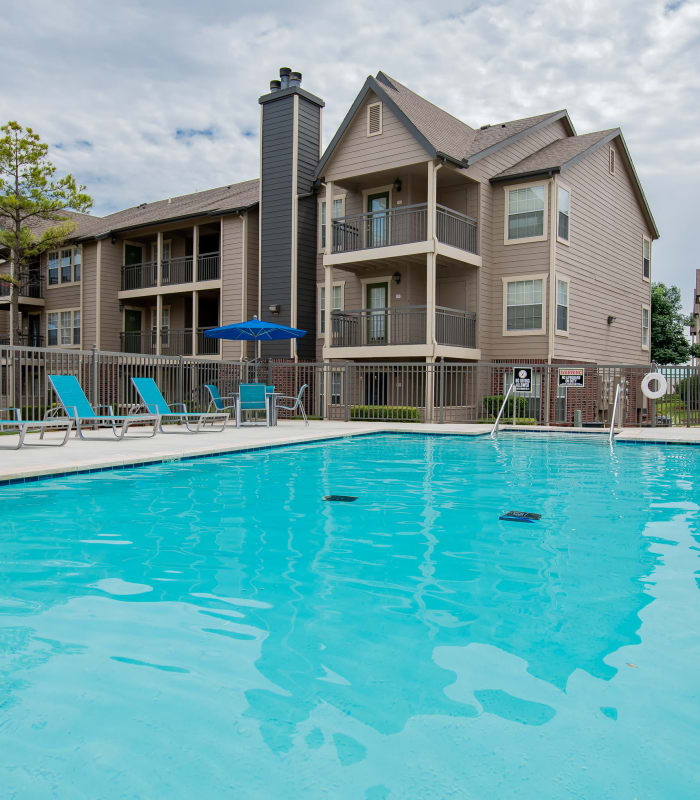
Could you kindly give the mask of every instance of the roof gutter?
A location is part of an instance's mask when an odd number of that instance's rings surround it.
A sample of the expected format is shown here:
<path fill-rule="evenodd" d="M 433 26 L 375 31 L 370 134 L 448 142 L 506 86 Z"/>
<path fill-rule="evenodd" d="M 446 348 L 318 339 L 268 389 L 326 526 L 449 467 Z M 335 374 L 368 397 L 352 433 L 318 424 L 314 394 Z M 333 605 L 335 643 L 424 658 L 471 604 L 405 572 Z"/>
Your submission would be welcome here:
<path fill-rule="evenodd" d="M 553 175 L 561 172 L 561 167 L 550 167 L 552 168 L 547 168 L 518 173 L 514 173 L 502 176 L 495 176 L 489 179 L 491 183 L 508 182 L 515 179 L 544 176 L 551 178 Z"/>

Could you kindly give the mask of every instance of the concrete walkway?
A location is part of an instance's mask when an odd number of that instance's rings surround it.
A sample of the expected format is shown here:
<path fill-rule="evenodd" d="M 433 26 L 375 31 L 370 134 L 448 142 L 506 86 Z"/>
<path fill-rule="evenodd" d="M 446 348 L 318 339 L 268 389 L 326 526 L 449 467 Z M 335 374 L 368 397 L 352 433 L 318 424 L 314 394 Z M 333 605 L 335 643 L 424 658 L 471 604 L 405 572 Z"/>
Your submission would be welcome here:
<path fill-rule="evenodd" d="M 86 432 L 87 441 L 76 440 L 73 433 L 65 447 L 25 447 L 18 451 L 0 449 L 0 482 L 53 474 L 177 459 L 189 456 L 229 452 L 247 449 L 299 443 L 386 431 L 474 435 L 488 435 L 491 429 L 489 425 L 359 422 L 311 421 L 307 428 L 301 421 L 283 421 L 276 427 L 229 427 L 223 432 L 186 434 L 183 427 L 179 433 L 158 434 L 155 438 L 127 438 L 118 442 L 108 430 Z M 640 441 L 700 444 L 700 428 L 627 428 L 616 436 L 617 441 Z M 536 431 L 542 436 L 548 431 L 560 433 L 582 433 L 607 436 L 609 431 L 600 429 L 542 428 L 502 425 L 500 431 L 509 436 L 525 431 Z M 56 442 L 63 438 L 61 433 L 48 433 L 43 441 Z M 29 434 L 26 441 L 31 444 L 39 443 L 38 434 Z M 0 436 L 0 444 L 13 443 L 14 436 Z M 167 426 L 173 431 L 179 426 Z M 140 429 L 132 429 L 136 435 Z"/>

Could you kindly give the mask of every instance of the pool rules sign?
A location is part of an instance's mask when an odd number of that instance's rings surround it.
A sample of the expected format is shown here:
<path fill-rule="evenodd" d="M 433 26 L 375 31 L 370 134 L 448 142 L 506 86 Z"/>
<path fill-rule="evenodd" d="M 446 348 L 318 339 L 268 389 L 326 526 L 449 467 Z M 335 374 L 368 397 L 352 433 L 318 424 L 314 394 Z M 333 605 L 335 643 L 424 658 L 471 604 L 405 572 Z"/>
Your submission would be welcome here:
<path fill-rule="evenodd" d="M 584 378 L 585 372 L 583 368 L 559 368 L 558 373 L 558 387 L 573 388 L 584 387 Z"/>
<path fill-rule="evenodd" d="M 513 383 L 515 392 L 530 392 L 532 387 L 532 367 L 515 367 L 513 370 Z"/>

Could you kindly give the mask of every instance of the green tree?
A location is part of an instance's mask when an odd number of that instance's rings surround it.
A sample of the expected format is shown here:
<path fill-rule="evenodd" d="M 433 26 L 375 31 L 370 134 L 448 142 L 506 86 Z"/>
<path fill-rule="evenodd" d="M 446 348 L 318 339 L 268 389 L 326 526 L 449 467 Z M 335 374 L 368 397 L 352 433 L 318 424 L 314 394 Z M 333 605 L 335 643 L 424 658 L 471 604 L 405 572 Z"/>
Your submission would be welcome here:
<path fill-rule="evenodd" d="M 66 210 L 87 211 L 92 207 L 92 200 L 70 174 L 57 179 L 55 166 L 48 160 L 48 147 L 31 128 L 24 128 L 16 122 L 11 121 L 0 128 L 0 248 L 9 252 L 10 272 L 0 274 L 0 278 L 10 284 L 10 342 L 18 343 L 20 332 L 18 305 L 19 291 L 29 263 L 45 252 L 63 243 L 75 229 L 75 223 L 71 222 Z"/>
<path fill-rule="evenodd" d="M 675 286 L 666 286 L 663 282 L 653 283 L 651 294 L 651 359 L 660 364 L 681 364 L 687 362 L 691 353 L 691 346 L 684 332 L 684 327 L 688 325 L 688 321 L 682 310 L 682 306 L 680 290 Z"/>

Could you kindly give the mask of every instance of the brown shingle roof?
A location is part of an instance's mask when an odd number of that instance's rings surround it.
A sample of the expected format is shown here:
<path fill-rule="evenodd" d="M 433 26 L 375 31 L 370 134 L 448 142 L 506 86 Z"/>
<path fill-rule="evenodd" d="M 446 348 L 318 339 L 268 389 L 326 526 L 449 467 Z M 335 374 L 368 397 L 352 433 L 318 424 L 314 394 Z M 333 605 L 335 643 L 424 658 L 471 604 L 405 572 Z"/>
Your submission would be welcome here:
<path fill-rule="evenodd" d="M 111 214 L 100 219 L 100 225 L 87 232 L 84 236 L 103 236 L 111 232 L 205 214 L 217 214 L 229 211 L 248 208 L 256 204 L 259 199 L 259 182 L 257 178 L 239 183 L 144 204 Z"/>
<path fill-rule="evenodd" d="M 600 143 L 607 138 L 612 138 L 619 133 L 619 129 L 615 128 L 556 140 L 498 174 L 492 180 L 499 180 L 503 178 L 536 173 L 563 168 L 567 163 L 583 154 L 590 148 Z"/>

